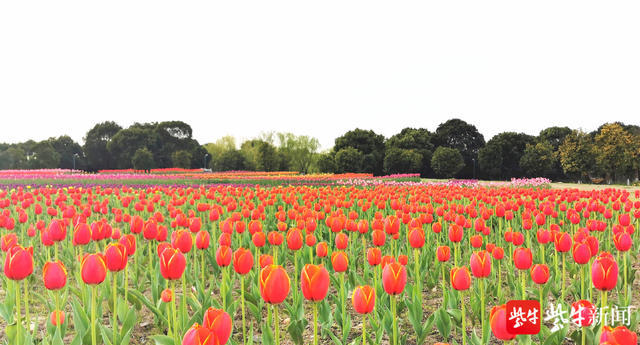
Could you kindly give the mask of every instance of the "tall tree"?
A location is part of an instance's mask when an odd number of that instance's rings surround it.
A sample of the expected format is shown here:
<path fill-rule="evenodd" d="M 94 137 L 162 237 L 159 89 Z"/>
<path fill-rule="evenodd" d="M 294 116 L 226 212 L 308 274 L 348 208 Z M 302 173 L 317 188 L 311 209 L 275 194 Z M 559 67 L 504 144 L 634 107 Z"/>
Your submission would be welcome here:
<path fill-rule="evenodd" d="M 107 147 L 115 162 L 115 167 L 119 169 L 126 169 L 132 167 L 132 159 L 137 150 L 145 148 L 153 154 L 155 150 L 151 149 L 155 146 L 157 138 L 154 134 L 153 127 L 143 126 L 135 124 L 127 129 L 124 129 L 115 134 L 108 143 Z M 167 167 L 167 165 L 158 165 L 154 158 L 154 167 Z"/>
<path fill-rule="evenodd" d="M 303 173 L 307 173 L 313 162 L 314 157 L 319 147 L 319 143 L 317 139 L 309 136 L 297 136 L 291 133 L 277 133 L 280 147 L 279 146 L 280 151 L 285 155 L 290 166 L 290 170 L 294 170 Z"/>
<path fill-rule="evenodd" d="M 520 166 L 525 175 L 529 177 L 545 177 L 552 173 L 554 167 L 557 161 L 553 150 L 553 146 L 547 141 L 541 141 L 534 144 L 527 144 L 523 155 L 520 160 Z"/>
<path fill-rule="evenodd" d="M 41 141 L 34 145 L 31 149 L 31 156 L 27 159 L 29 159 L 29 167 L 33 169 L 46 169 L 57 168 L 60 162 L 60 156 L 55 150 L 49 141 Z"/>
<path fill-rule="evenodd" d="M 420 155 L 420 166 L 416 169 L 412 167 L 410 172 L 418 172 L 424 177 L 428 176 L 432 174 L 431 165 L 430 163 L 434 148 L 432 141 L 433 135 L 427 129 L 421 128 L 416 129 L 412 128 L 404 128 L 401 132 L 393 136 L 386 141 L 386 151 L 384 164 L 385 168 L 385 172 L 390 173 L 392 170 L 396 172 L 401 169 L 392 167 L 395 165 L 390 160 L 392 157 L 395 162 L 399 158 L 398 151 L 393 150 L 393 154 L 389 154 L 390 150 L 394 148 L 412 151 Z M 409 154 L 404 154 L 405 159 L 409 158 Z M 409 160 L 415 162 L 414 158 Z M 401 171 L 405 173 L 410 171 Z"/>
<path fill-rule="evenodd" d="M 446 177 L 444 178 L 454 177 L 464 166 L 464 160 L 461 154 L 457 149 L 448 147 L 438 147 L 435 151 L 432 157 L 431 164 L 432 168 L 438 177 Z"/>
<path fill-rule="evenodd" d="M 436 130 L 433 142 L 435 147 L 441 146 L 454 148 L 458 150 L 463 157 L 465 166 L 461 170 L 457 176 L 467 178 L 473 177 L 474 163 L 474 159 L 478 158 L 479 150 L 486 144 L 483 136 L 474 125 L 468 123 L 460 119 L 451 119 L 441 124 L 440 124 Z"/>
<path fill-rule="evenodd" d="M 623 176 L 629 176 L 634 167 L 635 160 L 638 154 L 636 150 L 637 145 L 634 143 L 633 136 L 628 132 L 618 123 L 604 124 L 594 139 L 595 157 L 596 164 L 606 173 L 609 181 L 616 181 Z"/>
<path fill-rule="evenodd" d="M 358 151 L 362 154 L 362 163 L 359 170 L 350 172 L 369 172 L 380 176 L 383 172 L 383 165 L 385 146 L 385 139 L 383 135 L 380 135 L 371 130 L 364 130 L 357 128 L 355 130 L 349 131 L 343 135 L 335 139 L 334 151 L 336 152 L 336 161 L 338 169 L 340 169 L 337 153 L 346 148 L 350 147 Z M 348 155 L 353 155 L 351 151 Z"/>
<path fill-rule="evenodd" d="M 507 132 L 503 132 L 495 136 L 489 141 L 485 147 L 480 150 L 479 159 L 480 166 L 483 170 L 486 177 L 496 178 L 496 177 L 505 179 L 515 177 L 523 177 L 524 173 L 520 166 L 520 161 L 528 144 L 534 143 L 535 137 L 523 133 Z M 499 161 L 496 157 L 500 157 Z"/>
<path fill-rule="evenodd" d="M 364 154 L 359 150 L 352 147 L 346 147 L 339 150 L 335 155 L 336 172 L 341 173 L 345 173 L 360 172 L 363 170 L 362 167 L 364 160 Z"/>
<path fill-rule="evenodd" d="M 595 166 L 595 156 L 593 146 L 593 140 L 590 135 L 578 130 L 573 130 L 570 134 L 566 136 L 563 142 L 559 147 L 557 154 L 561 165 L 565 174 L 579 180 L 587 179 Z"/>
<path fill-rule="evenodd" d="M 60 158 L 59 168 L 66 169 L 72 169 L 74 166 L 74 160 L 76 169 L 84 170 L 86 167 L 84 152 L 81 146 L 70 137 L 66 135 L 55 138 L 50 138 L 49 141 L 56 152 L 59 154 Z"/>
<path fill-rule="evenodd" d="M 108 144 L 111 140 L 122 128 L 117 123 L 110 121 L 99 123 L 87 132 L 87 133 L 84 139 L 85 143 L 83 147 L 89 170 L 95 171 L 103 169 L 115 168 L 116 164 L 114 159 L 107 147 Z"/>

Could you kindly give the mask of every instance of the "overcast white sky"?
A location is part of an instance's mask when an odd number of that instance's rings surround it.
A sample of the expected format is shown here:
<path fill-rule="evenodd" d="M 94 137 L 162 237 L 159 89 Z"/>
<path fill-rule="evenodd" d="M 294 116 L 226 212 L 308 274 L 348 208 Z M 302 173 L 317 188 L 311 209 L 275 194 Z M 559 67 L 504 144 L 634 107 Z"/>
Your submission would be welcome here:
<path fill-rule="evenodd" d="M 448 118 L 458 117 L 475 124 L 486 139 L 502 131 L 521 131 L 534 135 L 547 126 L 562 125 L 592 130 L 603 122 L 619 120 L 640 125 L 640 2 L 636 1 L 348 1 L 131 1 L 46 1 L 1 1 L 0 8 L 0 142 L 15 142 L 68 134 L 79 141 L 95 123 L 111 119 L 126 127 L 132 123 L 180 119 L 192 125 L 195 138 L 204 144 L 227 134 L 249 139 L 263 131 L 286 131 L 318 137 L 324 149 L 332 147 L 334 138 L 355 127 L 371 129 L 388 137 L 406 126 L 434 129 Z"/>

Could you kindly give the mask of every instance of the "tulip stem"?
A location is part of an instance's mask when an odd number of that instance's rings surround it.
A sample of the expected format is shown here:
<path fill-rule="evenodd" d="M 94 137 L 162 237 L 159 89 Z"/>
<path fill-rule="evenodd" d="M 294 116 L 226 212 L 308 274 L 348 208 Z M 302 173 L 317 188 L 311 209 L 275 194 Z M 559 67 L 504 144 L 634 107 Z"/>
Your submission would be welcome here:
<path fill-rule="evenodd" d="M 97 300 L 96 302 L 97 296 L 96 298 L 97 290 L 97 285 L 92 285 L 91 288 L 91 331 L 92 345 L 96 345 L 97 343 L 96 332 L 96 308 Z"/>
<path fill-rule="evenodd" d="M 538 285 L 539 290 L 539 294 L 540 306 L 541 310 L 544 310 L 543 299 L 543 288 L 541 283 L 540 285 Z"/>
<path fill-rule="evenodd" d="M 627 276 L 627 251 L 623 252 L 623 265 L 624 269 L 623 273 L 624 285 L 624 293 L 625 303 L 627 303 L 628 299 L 627 277 Z"/>
<path fill-rule="evenodd" d="M 274 320 L 275 336 L 276 345 L 279 345 L 280 343 L 280 335 L 278 311 L 278 309 L 277 305 L 273 305 Z"/>
<path fill-rule="evenodd" d="M 124 291 L 125 297 L 124 299 L 125 303 L 128 303 L 128 265 L 125 265 L 124 271 Z"/>
<path fill-rule="evenodd" d="M 313 302 L 313 316 L 314 320 L 313 333 L 313 344 L 316 345 L 318 344 L 317 331 L 317 302 Z M 363 333 L 364 331 L 364 325 L 363 327 Z"/>
<path fill-rule="evenodd" d="M 444 262 L 441 262 L 440 267 L 441 265 L 442 285 L 443 301 L 442 306 L 446 308 L 446 295 L 445 280 L 446 282 L 445 273 L 445 266 Z"/>
<path fill-rule="evenodd" d="M 485 331 L 485 301 L 484 280 L 484 278 L 480 278 L 482 279 L 479 279 L 479 284 L 481 300 L 481 340 L 484 341 Z"/>
<path fill-rule="evenodd" d="M 366 345 L 366 330 L 367 314 L 364 314 L 363 318 L 362 335 L 362 344 L 365 345 Z M 313 344 L 316 345 L 317 345 L 317 343 Z"/>
<path fill-rule="evenodd" d="M 222 280 L 220 284 L 220 293 L 222 300 L 222 309 L 225 309 L 226 305 L 226 292 L 225 294 L 226 286 L 226 271 L 224 267 L 222 267 Z"/>
<path fill-rule="evenodd" d="M 345 278 L 346 272 L 342 272 L 341 275 L 341 284 L 340 288 L 341 304 L 342 309 L 341 318 L 342 322 L 341 326 L 343 334 L 344 334 L 346 322 L 346 313 L 345 292 Z"/>
<path fill-rule="evenodd" d="M 585 294 L 585 271 L 586 265 L 582 265 L 582 267 L 580 267 L 580 271 L 581 287 L 581 297 L 582 299 L 586 299 Z"/>
<path fill-rule="evenodd" d="M 175 344 L 176 343 L 178 342 L 179 335 L 177 318 L 176 305 L 176 298 L 175 281 L 173 280 L 171 281 L 172 297 L 172 308 L 173 324 L 174 328 L 173 335 Z"/>
<path fill-rule="evenodd" d="M 117 319 L 117 276 L 115 271 L 113 274 L 112 294 L 113 302 L 113 330 L 112 328 L 113 334 L 113 344 L 117 344 L 116 340 L 118 324 Z"/>
<path fill-rule="evenodd" d="M 396 303 L 396 299 L 395 295 L 390 295 L 391 308 L 393 319 L 393 345 L 397 345 L 397 316 Z"/>
<path fill-rule="evenodd" d="M 605 319 L 603 316 L 606 311 L 605 309 L 607 305 L 607 291 L 602 289 L 601 294 L 601 309 L 600 314 L 601 322 L 600 331 L 602 335 L 602 333 L 604 329 L 605 323 Z"/>
<path fill-rule="evenodd" d="M 244 279 L 244 275 L 241 275 L 240 279 L 241 287 L 241 301 L 242 317 L 243 337 L 243 344 L 246 344 L 246 331 L 245 310 L 245 296 Z"/>
<path fill-rule="evenodd" d="M 562 257 L 562 267 L 561 286 L 561 302 L 565 303 L 565 271 L 566 273 L 565 256 L 566 256 L 563 252 Z"/>
<path fill-rule="evenodd" d="M 461 333 L 463 345 L 466 345 L 466 326 L 465 307 L 464 297 L 464 293 L 461 289 L 460 293 L 461 301 L 461 308 L 462 328 Z"/>
<path fill-rule="evenodd" d="M 17 320 L 16 326 L 17 324 L 16 331 L 16 343 L 20 343 L 21 335 L 21 330 L 22 326 L 21 321 L 21 304 L 20 297 L 21 295 L 19 281 L 16 280 L 15 283 L 16 306 Z"/>
<path fill-rule="evenodd" d="M 414 276 L 416 287 L 417 290 L 419 294 L 420 300 L 422 300 L 422 296 L 421 281 L 419 273 L 419 252 L 417 248 L 414 248 Z"/>
<path fill-rule="evenodd" d="M 186 301 L 188 293 L 187 291 L 186 284 L 185 274 L 182 274 L 181 278 L 182 288 L 182 292 L 183 292 L 181 300 L 181 320 L 180 327 L 181 325 L 181 330 L 184 330 L 185 326 L 185 320 L 188 320 L 188 318 L 186 306 Z"/>
<path fill-rule="evenodd" d="M 500 261 L 497 262 L 498 272 L 497 271 L 498 278 L 497 295 L 499 303 L 501 300 L 501 266 Z"/>
<path fill-rule="evenodd" d="M 205 266 L 204 255 L 204 251 L 203 249 L 200 253 L 201 278 L 201 282 L 204 284 L 206 284 L 205 275 Z M 205 287 L 203 285 L 203 289 L 203 291 Z"/>
<path fill-rule="evenodd" d="M 27 328 L 27 332 L 31 332 L 31 320 L 29 306 L 30 305 L 29 298 L 29 294 L 28 281 L 29 277 L 28 277 L 24 279 L 24 290 L 25 306 L 26 320 L 25 320 Z"/>
<path fill-rule="evenodd" d="M 152 259 L 153 254 L 152 252 L 151 241 L 147 241 L 148 245 L 149 265 L 148 269 L 150 273 L 150 282 L 152 285 L 153 287 L 153 282 L 154 272 L 153 268 Z"/>
<path fill-rule="evenodd" d="M 521 283 L 522 291 L 522 299 L 525 300 L 526 298 L 526 282 L 524 272 L 524 270 L 520 270 Z"/>
<path fill-rule="evenodd" d="M 60 310 L 59 299 L 59 290 L 56 290 L 54 293 L 55 304 L 56 314 L 56 325 L 59 333 L 62 335 L 61 333 L 60 326 L 61 320 L 59 310 Z"/>

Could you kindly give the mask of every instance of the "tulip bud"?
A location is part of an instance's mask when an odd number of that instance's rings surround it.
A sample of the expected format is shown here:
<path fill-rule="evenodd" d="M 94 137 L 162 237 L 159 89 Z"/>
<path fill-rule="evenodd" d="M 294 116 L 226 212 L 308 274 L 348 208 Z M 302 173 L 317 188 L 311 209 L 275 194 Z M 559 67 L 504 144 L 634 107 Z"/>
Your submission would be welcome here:
<path fill-rule="evenodd" d="M 402 264 L 393 262 L 385 266 L 382 273 L 382 281 L 385 292 L 391 295 L 396 295 L 402 293 L 406 284 L 407 278 L 407 274 L 406 269 Z"/>
<path fill-rule="evenodd" d="M 301 288 L 304 298 L 310 301 L 316 302 L 322 300 L 326 297 L 330 283 L 330 279 L 328 271 L 321 265 L 306 264 L 302 269 L 301 278 Z"/>
<path fill-rule="evenodd" d="M 357 286 L 354 290 L 352 296 L 352 303 L 356 312 L 360 314 L 368 314 L 372 312 L 375 306 L 375 290 L 370 286 L 367 285 L 363 286 Z"/>

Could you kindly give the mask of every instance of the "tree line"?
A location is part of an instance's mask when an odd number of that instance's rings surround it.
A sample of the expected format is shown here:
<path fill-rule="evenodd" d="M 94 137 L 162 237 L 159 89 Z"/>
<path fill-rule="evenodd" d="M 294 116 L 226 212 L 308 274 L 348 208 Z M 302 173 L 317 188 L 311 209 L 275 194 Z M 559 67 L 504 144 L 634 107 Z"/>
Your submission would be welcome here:
<path fill-rule="evenodd" d="M 353 129 L 336 138 L 332 150 L 320 153 L 317 138 L 289 133 L 264 133 L 257 137 L 238 144 L 234 137 L 227 136 L 201 146 L 193 137 L 191 126 L 181 121 L 135 123 L 126 129 L 111 121 L 97 124 L 87 132 L 82 146 L 66 135 L 37 142 L 32 140 L 16 144 L 0 144 L 0 169 L 49 168 L 74 168 L 91 171 L 108 169 L 197 168 L 207 167 L 215 171 L 241 170 L 272 171 L 294 170 L 304 173 L 321 172 L 328 173 L 365 172 L 377 175 L 409 173 L 419 173 L 422 177 L 504 179 L 515 177 L 547 177 L 553 180 L 610 181 L 622 181 L 627 178 L 637 180 L 640 166 L 640 127 L 617 122 L 604 124 L 594 131 L 589 133 L 567 127 L 548 127 L 535 136 L 514 132 L 501 132 L 487 141 L 475 126 L 459 119 L 452 119 L 440 124 L 433 133 L 425 128 L 405 128 L 389 138 L 370 130 Z"/>

